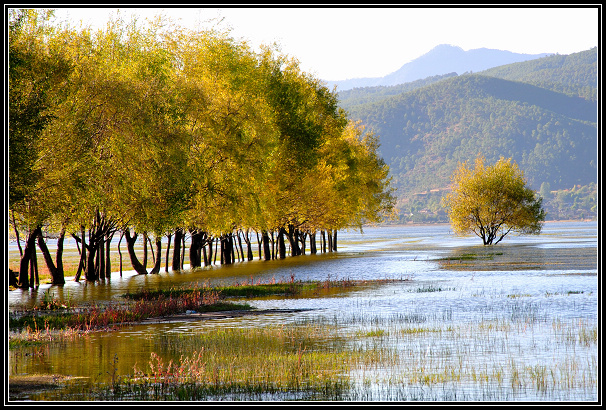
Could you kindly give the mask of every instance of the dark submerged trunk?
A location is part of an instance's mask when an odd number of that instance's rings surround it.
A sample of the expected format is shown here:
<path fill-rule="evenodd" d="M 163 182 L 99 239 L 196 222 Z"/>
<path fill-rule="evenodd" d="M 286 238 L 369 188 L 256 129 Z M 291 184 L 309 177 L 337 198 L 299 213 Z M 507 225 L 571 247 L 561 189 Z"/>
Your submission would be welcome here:
<path fill-rule="evenodd" d="M 177 228 L 174 235 L 175 239 L 174 240 L 174 245 L 172 265 L 172 271 L 178 271 L 182 269 L 181 258 L 181 246 L 184 234 L 183 229 L 181 228 Z"/>
<path fill-rule="evenodd" d="M 30 287 L 30 285 L 33 287 L 33 280 L 30 284 L 29 276 L 30 271 L 30 267 L 33 258 L 35 254 L 33 253 L 36 245 L 35 241 L 41 231 L 41 227 L 36 227 L 29 235 L 26 241 L 26 245 L 20 262 L 20 266 L 18 283 L 21 288 L 25 289 Z"/>
<path fill-rule="evenodd" d="M 310 252 L 311 254 L 315 254 L 317 253 L 316 240 L 316 231 L 314 230 L 315 231 L 310 231 L 309 235 L 310 243 Z"/>
<path fill-rule="evenodd" d="M 131 261 L 131 263 L 135 271 L 139 274 L 147 274 L 147 271 L 143 265 L 138 259 L 135 252 L 134 247 L 138 236 L 136 231 L 131 238 L 130 228 L 126 228 L 124 232 L 127 244 L 127 248 Z"/>
<path fill-rule="evenodd" d="M 148 240 L 147 233 L 145 232 L 142 233 L 143 239 L 143 259 L 142 264 L 145 269 L 147 268 L 148 250 Z"/>
<path fill-rule="evenodd" d="M 334 252 L 335 251 L 337 251 L 337 230 L 334 230 L 333 235 L 333 239 L 332 244 Z"/>
<path fill-rule="evenodd" d="M 165 272 L 168 272 L 169 268 L 169 263 L 170 251 L 172 235 L 170 232 L 167 236 L 168 240 L 167 243 L 167 247 L 165 259 L 166 261 L 165 268 Z"/>
<path fill-rule="evenodd" d="M 214 238 L 210 237 L 208 241 L 208 259 L 209 260 L 205 261 L 205 266 L 208 266 L 212 264 L 213 262 L 213 246 Z"/>
<path fill-rule="evenodd" d="M 291 247 L 291 256 L 297 256 L 301 255 L 301 250 L 299 246 L 298 241 L 297 235 L 298 233 L 296 229 L 295 230 L 294 225 L 290 224 L 288 227 L 288 232 L 286 232 L 287 237 Z"/>
<path fill-rule="evenodd" d="M 244 261 L 244 254 L 242 242 L 241 237 L 239 232 L 238 231 L 237 236 L 240 253 L 239 259 L 242 261 Z"/>
<path fill-rule="evenodd" d="M 62 228 L 60 235 L 57 241 L 57 251 L 56 258 L 57 264 L 54 263 L 44 239 L 41 230 L 37 238 L 38 242 L 38 246 L 42 253 L 51 277 L 51 285 L 61 285 L 65 284 L 64 272 L 62 260 L 63 246 L 65 235 L 65 228 Z"/>
<path fill-rule="evenodd" d="M 77 244 L 81 242 L 82 246 L 80 250 L 80 260 L 76 275 L 74 281 L 77 282 L 79 281 L 82 273 L 86 269 L 87 255 L 87 246 L 85 242 L 85 229 L 83 225 L 81 228 L 81 237 L 79 237 L 74 234 L 71 235 L 76 241 Z"/>
<path fill-rule="evenodd" d="M 154 266 L 151 271 L 150 274 L 158 274 L 160 270 L 161 264 L 161 255 L 162 247 L 161 243 L 162 237 L 158 235 L 155 240 L 156 250 L 155 254 L 156 256 Z"/>
<path fill-rule="evenodd" d="M 105 254 L 105 277 L 109 280 L 111 277 L 111 254 L 110 256 L 111 248 L 111 242 L 113 238 L 114 234 L 114 232 L 113 232 L 106 237 Z"/>
<path fill-rule="evenodd" d="M 122 276 L 122 269 L 123 265 L 122 256 L 121 247 L 120 247 L 122 239 L 124 235 L 124 232 L 121 232 L 120 238 L 117 246 L 119 255 L 119 273 L 121 278 Z"/>
<path fill-rule="evenodd" d="M 284 239 L 285 229 L 281 227 L 278 232 L 278 254 L 280 259 L 285 259 L 286 257 L 286 248 Z"/>
<path fill-rule="evenodd" d="M 233 260 L 234 253 L 233 246 L 233 238 L 232 234 L 221 235 L 221 251 L 222 255 L 221 260 L 223 264 L 232 264 Z"/>
<path fill-rule="evenodd" d="M 39 278 L 38 274 L 37 255 L 36 249 L 35 245 L 32 249 L 32 251 L 30 263 L 30 287 L 35 288 L 33 287 L 38 288 L 39 286 Z"/>
<path fill-rule="evenodd" d="M 201 254 L 201 250 L 204 245 L 205 232 L 195 231 L 191 233 L 190 254 L 189 256 L 190 260 L 190 270 L 201 266 L 202 264 Z"/>
<path fill-rule="evenodd" d="M 106 260 L 105 249 L 105 242 L 103 238 L 99 241 L 97 259 L 97 269 L 96 273 L 99 279 L 105 280 L 105 264 Z"/>
<path fill-rule="evenodd" d="M 84 273 L 85 273 L 85 279 L 89 281 L 94 281 L 99 278 L 97 277 L 95 269 L 97 265 L 95 260 L 98 248 L 98 243 L 94 238 L 92 230 L 89 230 L 88 250 L 87 261 Z"/>
<path fill-rule="evenodd" d="M 254 258 L 252 250 L 251 241 L 248 230 L 248 228 L 244 234 L 244 240 L 247 246 L 247 259 L 248 261 L 252 261 Z"/>
<path fill-rule="evenodd" d="M 270 239 L 267 231 L 262 231 L 263 252 L 265 262 L 266 261 L 271 260 Z"/>

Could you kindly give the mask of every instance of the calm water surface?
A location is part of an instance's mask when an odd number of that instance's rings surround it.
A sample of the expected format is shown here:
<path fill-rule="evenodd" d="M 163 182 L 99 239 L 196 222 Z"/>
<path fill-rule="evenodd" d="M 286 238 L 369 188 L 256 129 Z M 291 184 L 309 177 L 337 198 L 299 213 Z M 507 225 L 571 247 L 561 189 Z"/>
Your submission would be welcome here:
<path fill-rule="evenodd" d="M 95 284 L 69 282 L 63 287 L 51 287 L 62 298 L 68 297 L 75 303 L 117 300 L 128 291 L 210 283 L 230 284 L 246 281 L 352 279 L 408 279 L 381 285 L 345 291 L 322 297 L 256 299 L 248 302 L 259 309 L 309 309 L 302 312 L 252 316 L 235 319 L 138 325 L 113 332 L 98 332 L 65 345 L 40 348 L 36 352 L 10 351 L 8 372 L 12 375 L 45 373 L 87 377 L 92 382 L 106 382 L 111 368 L 116 365 L 119 374 L 130 374 L 135 364 L 141 366 L 149 361 L 150 352 L 161 352 L 160 339 L 173 335 L 194 334 L 211 326 L 261 326 L 312 321 L 337 323 L 350 333 L 379 328 L 390 334 L 405 334 L 411 328 L 433 329 L 425 336 L 388 338 L 384 341 L 400 354 L 402 364 L 389 369 L 375 370 L 370 384 L 367 373 L 357 379 L 367 378 L 363 394 L 353 395 L 353 400 L 519 400 L 592 401 L 597 399 L 596 375 L 597 343 L 570 342 L 578 332 L 595 329 L 598 323 L 597 222 L 546 223 L 540 236 L 509 236 L 496 247 L 482 247 L 476 237 L 455 237 L 446 225 L 365 228 L 363 232 L 339 232 L 339 252 L 303 256 L 280 261 L 254 261 L 181 272 L 139 276 L 124 271 L 122 278 L 115 272 L 110 281 Z M 552 389 L 546 392 L 539 389 L 513 389 L 509 387 L 459 383 L 455 385 L 444 384 L 439 388 L 412 382 L 402 369 L 458 366 L 468 373 L 500 367 L 506 372 L 543 367 L 559 370 L 573 362 L 575 377 L 588 381 L 577 387 Z M 41 286 L 37 292 L 16 290 L 9 292 L 9 306 L 12 311 L 38 303 L 48 286 Z M 517 330 L 494 334 L 484 329 L 505 324 Z M 571 328 L 567 342 L 559 333 Z M 60 396 L 43 396 L 50 400 L 61 400 Z"/>

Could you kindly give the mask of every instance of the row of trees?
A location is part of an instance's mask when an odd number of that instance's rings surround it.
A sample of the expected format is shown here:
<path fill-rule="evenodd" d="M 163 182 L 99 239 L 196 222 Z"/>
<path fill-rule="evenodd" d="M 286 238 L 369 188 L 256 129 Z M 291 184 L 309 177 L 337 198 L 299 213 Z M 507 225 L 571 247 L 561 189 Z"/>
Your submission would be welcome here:
<path fill-rule="evenodd" d="M 35 266 L 36 241 L 56 285 L 64 282 L 60 248 L 66 235 L 76 238 L 82 257 L 76 278 L 94 281 L 109 276 L 109 244 L 116 233 L 124 237 L 133 267 L 140 274 L 148 273 L 133 249 L 140 234 L 155 243 L 157 258 L 151 273 L 159 271 L 162 237 L 174 238 L 173 269 L 182 269 L 181 248 L 183 235 L 190 235 L 190 267 L 212 263 L 212 244 L 219 240 L 223 263 L 232 263 L 233 242 L 243 236 L 248 248 L 247 259 L 252 259 L 250 237 L 258 232 L 264 259 L 270 258 L 269 239 L 275 233 L 279 257 L 285 257 L 285 240 L 289 241 L 292 255 L 299 255 L 307 237 L 314 253 L 316 231 L 327 232 L 336 242 L 336 230 L 380 221 L 393 207 L 394 199 L 389 183 L 387 167 L 377 155 L 378 138 L 353 122 L 338 108 L 336 95 L 315 78 L 300 70 L 297 61 L 268 46 L 256 52 L 245 42 L 218 31 L 185 29 L 160 18 L 140 27 L 135 21 L 112 20 L 104 30 L 75 29 L 50 24 L 50 11 L 9 10 L 9 200 L 11 225 L 24 242 L 17 285 L 24 287 L 33 286 L 28 275 Z M 54 261 L 45 245 L 44 230 L 58 233 L 58 253 Z"/>

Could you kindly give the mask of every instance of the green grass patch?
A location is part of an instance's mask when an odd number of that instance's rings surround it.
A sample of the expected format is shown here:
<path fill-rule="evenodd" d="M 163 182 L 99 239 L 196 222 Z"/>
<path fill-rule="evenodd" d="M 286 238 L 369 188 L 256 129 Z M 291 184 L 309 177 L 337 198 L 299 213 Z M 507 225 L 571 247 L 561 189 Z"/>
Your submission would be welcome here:
<path fill-rule="evenodd" d="M 418 288 L 413 292 L 421 293 L 434 292 L 438 292 L 451 290 L 455 290 L 455 288 L 445 288 L 429 286 L 424 286 L 419 288 Z"/>
<path fill-rule="evenodd" d="M 141 299 L 152 300 L 161 297 L 183 297 L 190 294 L 198 292 L 216 292 L 220 298 L 236 297 L 245 298 L 250 298 L 272 296 L 291 296 L 298 295 L 304 292 L 309 292 L 323 289 L 346 288 L 356 286 L 367 281 L 335 280 L 328 280 L 324 281 L 293 281 L 277 283 L 256 284 L 246 283 L 237 283 L 233 285 L 225 286 L 210 286 L 206 285 L 195 288 L 175 288 L 151 291 L 149 290 L 125 294 L 124 297 L 137 300 Z"/>
<path fill-rule="evenodd" d="M 366 331 L 360 331 L 356 332 L 356 336 L 359 337 L 380 337 L 387 336 L 388 333 L 385 330 L 381 329 L 374 329 L 376 330 Z"/>
<path fill-rule="evenodd" d="M 130 378 L 114 374 L 107 384 L 96 386 L 95 398 L 111 400 L 210 400 L 214 399 L 253 400 L 260 398 L 312 400 L 338 400 L 350 387 L 350 381 L 347 375 L 364 354 L 348 349 L 344 339 L 338 337 L 336 328 L 307 326 L 273 326 L 262 328 L 214 328 L 197 334 L 162 339 L 163 357 L 153 352 L 147 366 L 135 367 Z M 167 355 L 178 359 L 170 360 Z M 328 338 L 333 343 L 325 343 Z"/>
<path fill-rule="evenodd" d="M 473 253 L 467 253 L 459 255 L 446 257 L 437 259 L 439 261 L 459 261 L 459 262 L 463 261 L 486 260 L 493 260 L 495 256 L 499 256 L 504 254 L 501 252 L 496 252 L 492 253 L 489 253 L 481 255 Z"/>

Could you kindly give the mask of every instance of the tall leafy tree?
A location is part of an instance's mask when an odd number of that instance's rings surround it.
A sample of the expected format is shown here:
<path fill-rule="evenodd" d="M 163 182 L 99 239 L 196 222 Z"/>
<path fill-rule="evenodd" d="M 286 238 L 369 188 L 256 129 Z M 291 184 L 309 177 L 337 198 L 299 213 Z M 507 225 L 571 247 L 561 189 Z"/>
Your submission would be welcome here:
<path fill-rule="evenodd" d="M 511 159 L 502 158 L 492 166 L 486 165 L 484 157 L 480 156 L 476 159 L 474 169 L 466 162 L 460 165 L 452 177 L 452 192 L 446 196 L 445 203 L 454 231 L 459 234 L 472 233 L 481 238 L 484 245 L 498 244 L 509 232 L 517 232 L 521 234 L 539 234 L 545 217 L 545 212 L 541 206 L 542 198 L 538 197 L 526 184 L 523 173 Z"/>
<path fill-rule="evenodd" d="M 65 80 L 72 69 L 71 63 L 61 48 L 54 45 L 52 39 L 55 31 L 49 23 L 53 12 L 23 9 L 11 9 L 9 20 L 9 208 L 14 215 L 19 214 L 11 219 L 15 230 L 22 229 L 28 232 L 25 250 L 22 255 L 19 277 L 19 286 L 26 287 L 33 285 L 27 276 L 27 270 L 35 265 L 35 239 L 42 234 L 42 226 L 49 221 L 58 205 L 58 198 L 49 196 L 48 191 L 55 185 L 49 182 L 42 162 L 45 147 L 42 141 L 42 135 L 54 118 L 53 107 L 64 86 Z M 57 269 L 51 269 L 53 283 L 63 283 L 63 273 L 62 268 L 59 263 Z"/>

